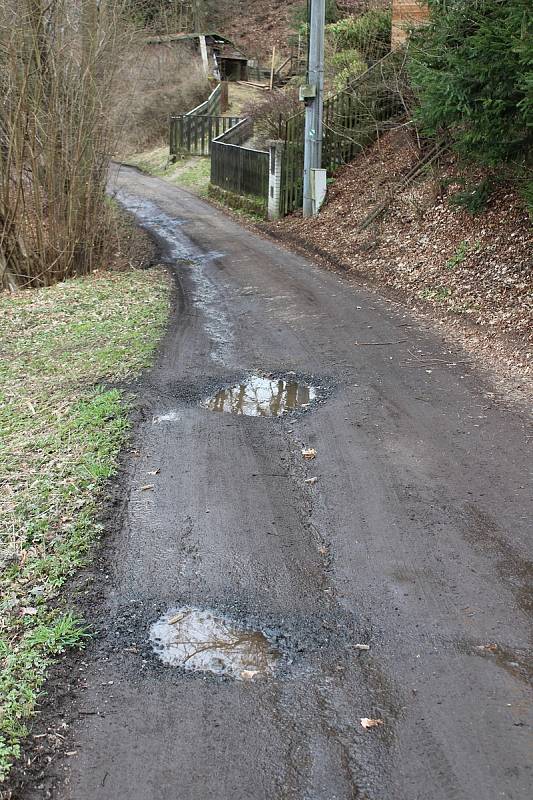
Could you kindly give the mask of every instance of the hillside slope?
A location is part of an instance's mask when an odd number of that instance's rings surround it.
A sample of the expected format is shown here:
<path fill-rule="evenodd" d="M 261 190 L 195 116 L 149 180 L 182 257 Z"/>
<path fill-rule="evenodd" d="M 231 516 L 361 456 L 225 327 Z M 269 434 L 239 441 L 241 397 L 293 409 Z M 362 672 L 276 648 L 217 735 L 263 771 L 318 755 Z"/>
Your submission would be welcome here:
<path fill-rule="evenodd" d="M 292 21 L 295 11 L 302 6 L 302 0 L 237 0 L 232 6 L 231 13 L 228 13 L 224 22 L 224 34 L 241 45 L 247 54 L 252 58 L 259 58 L 263 61 L 275 45 L 283 50 L 287 48 L 287 39 L 292 29 Z"/>
<path fill-rule="evenodd" d="M 453 205 L 453 196 L 464 187 L 465 170 L 451 153 L 443 157 L 440 165 L 400 192 L 395 188 L 402 177 L 407 174 L 420 155 L 410 135 L 400 132 L 388 133 L 382 140 L 338 172 L 328 192 L 328 200 L 317 218 L 303 220 L 300 212 L 270 226 L 276 235 L 318 253 L 350 273 L 400 292 L 408 302 L 430 306 L 439 317 L 445 317 L 456 328 L 468 323 L 470 335 L 483 341 L 508 339 L 517 352 L 512 364 L 526 372 L 530 371 L 533 318 L 533 276 L 531 258 L 533 239 L 526 205 L 512 186 L 502 183 L 494 193 L 484 212 L 474 215 Z M 358 227 L 372 210 L 392 193 L 393 198 L 386 213 L 362 231 Z M 468 176 L 469 183 L 479 182 L 483 176 L 480 170 L 470 169 Z"/>

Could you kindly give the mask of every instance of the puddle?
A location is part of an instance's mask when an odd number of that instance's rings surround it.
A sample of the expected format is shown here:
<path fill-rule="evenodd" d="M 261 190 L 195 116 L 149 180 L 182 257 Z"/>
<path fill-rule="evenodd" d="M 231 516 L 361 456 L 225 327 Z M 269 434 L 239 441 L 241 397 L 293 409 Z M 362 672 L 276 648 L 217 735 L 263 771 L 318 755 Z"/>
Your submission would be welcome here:
<path fill-rule="evenodd" d="M 173 423 L 181 421 L 181 415 L 175 411 L 166 413 L 153 417 L 152 423 L 154 424 L 169 423 Z"/>
<path fill-rule="evenodd" d="M 316 399 L 317 395 L 316 388 L 300 382 L 281 379 L 270 379 L 252 375 L 246 382 L 221 390 L 215 395 L 201 402 L 201 406 L 213 411 L 253 416 L 276 417 L 293 410 L 306 407 Z"/>
<path fill-rule="evenodd" d="M 258 676 L 271 674 L 280 655 L 263 632 L 239 628 L 236 623 L 222 616 L 216 616 L 213 612 L 186 606 L 171 610 L 151 626 L 150 633 L 150 640 L 155 652 L 164 663 L 191 671 L 208 672 L 220 676 L 229 676 L 239 680 L 251 680 Z"/>

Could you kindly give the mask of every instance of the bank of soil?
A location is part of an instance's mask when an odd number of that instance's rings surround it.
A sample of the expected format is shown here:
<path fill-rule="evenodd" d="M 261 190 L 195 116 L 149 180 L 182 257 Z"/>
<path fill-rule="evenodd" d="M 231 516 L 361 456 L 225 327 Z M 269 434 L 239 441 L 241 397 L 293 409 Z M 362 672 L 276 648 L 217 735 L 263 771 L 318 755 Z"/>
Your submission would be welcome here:
<path fill-rule="evenodd" d="M 467 178 L 454 156 L 449 153 L 408 187 L 398 192 L 397 185 L 421 157 L 411 136 L 404 133 L 390 133 L 377 144 L 338 172 L 328 192 L 327 202 L 317 218 L 304 220 L 299 212 L 266 227 L 275 235 L 305 249 L 315 251 L 350 274 L 396 290 L 409 304 L 432 310 L 434 315 L 463 335 L 471 346 L 491 350 L 512 374 L 530 376 L 533 338 L 533 238 L 530 219 L 524 202 L 514 187 L 502 184 L 494 191 L 486 209 L 476 216 L 453 204 L 453 197 L 468 184 L 474 185 L 484 178 L 482 171 L 471 171 Z M 363 231 L 358 229 L 370 212 L 392 194 L 392 200 L 385 213 Z"/>

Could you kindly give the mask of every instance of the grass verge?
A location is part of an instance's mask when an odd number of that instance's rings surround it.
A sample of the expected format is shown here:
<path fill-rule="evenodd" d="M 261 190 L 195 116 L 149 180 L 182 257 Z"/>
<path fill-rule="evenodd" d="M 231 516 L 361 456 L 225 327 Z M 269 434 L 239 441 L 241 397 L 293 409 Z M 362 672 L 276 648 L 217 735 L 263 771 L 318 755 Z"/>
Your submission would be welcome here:
<path fill-rule="evenodd" d="M 129 377 L 149 365 L 169 312 L 169 283 L 163 270 L 105 273 L 43 289 L 0 296 L 0 341 L 2 353 L 0 372 L 0 590 L 0 781 L 5 780 L 13 760 L 17 757 L 49 666 L 53 658 L 69 647 L 83 645 L 88 635 L 81 620 L 61 602 L 60 589 L 75 570 L 86 562 L 90 549 L 102 532 L 98 519 L 105 482 L 115 474 L 118 455 L 128 433 L 128 397 L 116 388 L 107 388 L 101 384 Z"/>
<path fill-rule="evenodd" d="M 150 151 L 128 156 L 124 163 L 136 167 L 147 174 L 162 178 L 175 185 L 182 186 L 200 196 L 207 197 L 210 178 L 210 158 L 199 156 L 184 156 L 173 163 L 169 161 L 169 153 L 168 146 L 163 146 Z"/>

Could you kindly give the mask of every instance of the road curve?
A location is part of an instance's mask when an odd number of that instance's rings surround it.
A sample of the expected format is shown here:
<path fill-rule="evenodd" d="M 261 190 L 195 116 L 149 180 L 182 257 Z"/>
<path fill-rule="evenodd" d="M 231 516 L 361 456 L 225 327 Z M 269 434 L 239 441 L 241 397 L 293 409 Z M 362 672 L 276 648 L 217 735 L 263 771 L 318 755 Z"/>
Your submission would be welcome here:
<path fill-rule="evenodd" d="M 113 524 L 109 523 L 97 613 L 99 635 L 83 656 L 83 677 L 74 700 L 64 702 L 72 755 L 51 763 L 41 783 L 58 800 L 417 800 L 524 800 L 531 796 L 531 761 L 531 518 L 527 440 L 523 416 L 496 403 L 484 376 L 468 363 L 470 359 L 401 307 L 247 231 L 205 203 L 170 184 L 123 167 L 112 176 L 120 200 L 158 238 L 177 283 L 175 310 L 156 365 L 138 387 L 140 414 Z M 284 657 L 272 676 L 245 681 L 188 672 L 160 663 L 148 643 L 149 628 L 165 611 L 183 605 L 213 609 L 247 626 L 275 632 Z M 251 373 L 295 374 L 319 387 L 319 402 L 302 412 L 274 420 L 210 412 L 198 403 L 209 392 Z M 365 731 L 361 718 L 383 719 L 382 725 Z M 315 448 L 316 459 L 304 461 L 301 448 Z M 25 798 L 45 796 L 28 786 Z"/>

